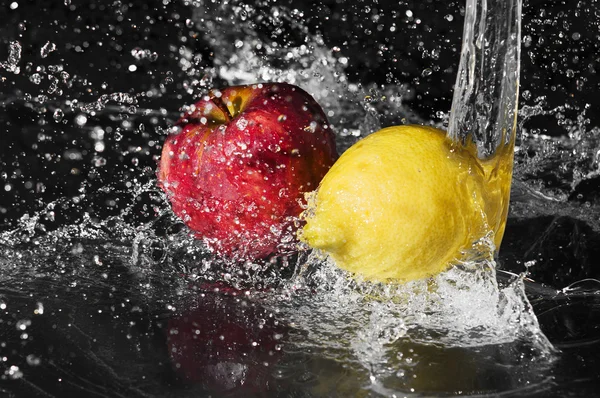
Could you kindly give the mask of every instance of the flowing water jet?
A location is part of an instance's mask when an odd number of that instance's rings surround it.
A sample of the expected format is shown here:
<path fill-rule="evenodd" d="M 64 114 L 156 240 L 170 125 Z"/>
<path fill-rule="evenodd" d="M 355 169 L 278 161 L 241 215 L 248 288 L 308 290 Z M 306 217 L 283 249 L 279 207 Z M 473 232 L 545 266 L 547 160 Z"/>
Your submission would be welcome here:
<path fill-rule="evenodd" d="M 497 1 L 493 0 L 467 0 L 462 49 L 449 122 L 448 135 L 456 142 L 464 146 L 475 144 L 478 156 L 483 166 L 489 190 L 497 192 L 490 200 L 497 202 L 493 206 L 498 208 L 494 217 L 489 221 L 492 229 L 497 231 L 495 242 L 498 250 L 503 236 L 507 217 L 513 168 L 517 123 L 520 69 L 522 0 Z"/>

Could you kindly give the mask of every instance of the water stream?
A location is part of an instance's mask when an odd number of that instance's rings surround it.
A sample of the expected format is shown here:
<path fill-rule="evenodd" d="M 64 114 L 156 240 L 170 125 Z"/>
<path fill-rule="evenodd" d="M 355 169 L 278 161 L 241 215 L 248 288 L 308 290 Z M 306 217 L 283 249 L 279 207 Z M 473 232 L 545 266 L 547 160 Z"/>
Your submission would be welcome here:
<path fill-rule="evenodd" d="M 521 49 L 521 26 L 522 0 L 501 1 L 485 0 L 467 0 L 461 57 L 452 104 L 452 113 L 449 120 L 449 135 L 458 141 L 465 142 L 470 140 L 477 145 L 479 157 L 483 159 L 491 158 L 514 140 L 516 135 Z"/>
<path fill-rule="evenodd" d="M 540 103 L 522 106 L 516 125 L 519 36 L 520 1 L 467 1 L 465 38 L 458 81 L 451 118 L 445 111 L 433 118 L 424 117 L 412 104 L 416 90 L 435 70 L 435 51 L 426 51 L 434 66 L 411 84 L 392 78 L 382 84 L 359 78 L 351 71 L 369 60 L 371 46 L 384 57 L 387 51 L 369 42 L 367 30 L 391 37 L 418 30 L 437 14 L 406 2 L 391 11 L 358 2 L 344 12 L 324 1 L 316 12 L 295 4 L 229 2 L 161 2 L 143 7 L 134 5 L 66 2 L 38 14 L 17 1 L 8 6 L 15 33 L 7 33 L 6 52 L 0 54 L 0 76 L 8 87 L 0 93 L 0 122 L 9 138 L 8 149 L 0 158 L 0 186 L 13 202 L 0 202 L 2 216 L 16 214 L 0 231 L 0 391 L 10 396 L 171 397 L 206 396 L 353 396 L 514 395 L 561 396 L 567 391 L 590 393 L 597 380 L 600 276 L 595 267 L 600 239 L 600 203 L 593 184 L 598 174 L 599 131 L 576 117 L 569 120 L 565 103 L 554 109 Z M 505 146 L 512 165 L 512 145 L 517 135 L 512 203 L 502 248 L 494 258 L 494 244 L 486 237 L 473 249 L 474 258 L 430 280 L 400 285 L 369 284 L 348 277 L 326 259 L 304 251 L 290 257 L 236 268 L 211 254 L 172 213 L 167 199 L 156 186 L 155 167 L 162 143 L 181 107 L 209 88 L 258 81 L 286 81 L 303 87 L 320 102 L 334 127 L 340 152 L 362 137 L 388 124 L 408 123 L 447 124 L 452 135 L 463 142 L 470 137 L 479 144 L 481 159 L 494 161 Z M 356 14 L 366 19 L 361 29 L 366 55 L 352 52 L 350 37 L 337 38 L 328 18 L 353 27 Z M 562 125 L 573 126 L 566 135 L 552 138 L 526 125 L 537 116 L 561 114 Z M 447 24 L 460 15 L 462 5 L 454 5 L 439 18 Z M 69 35 L 53 37 L 54 22 Z M 70 34 L 84 31 L 81 41 Z M 586 117 L 584 106 L 576 116 Z"/>

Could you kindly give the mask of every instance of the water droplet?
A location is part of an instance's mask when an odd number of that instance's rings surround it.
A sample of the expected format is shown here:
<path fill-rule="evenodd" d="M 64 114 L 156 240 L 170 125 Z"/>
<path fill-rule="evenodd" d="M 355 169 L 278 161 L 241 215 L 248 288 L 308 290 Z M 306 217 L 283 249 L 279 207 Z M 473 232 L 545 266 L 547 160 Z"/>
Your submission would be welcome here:
<path fill-rule="evenodd" d="M 95 157 L 93 161 L 93 165 L 96 167 L 103 167 L 107 162 L 105 158 L 101 157 Z"/>
<path fill-rule="evenodd" d="M 64 117 L 64 111 L 63 113 L 62 109 L 59 108 L 57 109 L 56 109 L 53 115 L 54 120 L 57 122 L 58 122 L 62 121 Z"/>
<path fill-rule="evenodd" d="M 28 319 L 25 319 L 17 321 L 16 325 L 16 329 L 22 331 L 26 330 L 28 326 L 32 325 L 31 324 L 31 321 Z"/>
<path fill-rule="evenodd" d="M 247 127 L 248 123 L 248 121 L 244 118 L 243 117 L 239 119 L 238 120 L 236 123 L 237 128 L 241 130 L 243 130 Z"/>
<path fill-rule="evenodd" d="M 56 48 L 57 48 L 55 44 L 49 41 L 41 48 L 40 53 L 41 57 L 44 58 L 48 57 L 49 54 L 56 50 Z"/>
<path fill-rule="evenodd" d="M 423 70 L 421 74 L 423 77 L 430 76 L 433 72 L 433 70 L 431 68 L 427 68 Z"/>
<path fill-rule="evenodd" d="M 244 41 L 238 40 L 235 41 L 235 46 L 236 48 L 240 48 L 243 47 L 244 43 L 242 42 Z"/>
<path fill-rule="evenodd" d="M 11 41 L 9 45 L 9 53 L 8 60 L 4 63 L 0 63 L 0 66 L 4 67 L 8 72 L 12 72 L 15 74 L 20 74 L 20 69 L 18 65 L 21 59 L 21 54 L 22 48 L 19 42 L 15 41 Z"/>
<path fill-rule="evenodd" d="M 9 378 L 13 379 L 18 379 L 22 377 L 23 375 L 22 371 L 20 371 L 19 367 L 14 365 L 12 365 L 6 373 L 8 374 Z"/>
<path fill-rule="evenodd" d="M 27 364 L 30 366 L 37 366 L 41 364 L 41 359 L 32 354 L 31 354 L 26 357 Z"/>
<path fill-rule="evenodd" d="M 83 126 L 87 123 L 87 118 L 85 115 L 81 114 L 80 114 L 75 117 L 75 122 L 78 126 L 82 127 Z"/>
<path fill-rule="evenodd" d="M 303 129 L 308 132 L 313 133 L 316 131 L 318 125 L 316 121 L 311 121 L 308 126 L 307 126 Z"/>
<path fill-rule="evenodd" d="M 454 18 L 452 14 L 448 14 L 444 16 L 445 19 L 450 22 L 453 21 Z"/>
<path fill-rule="evenodd" d="M 42 77 L 39 73 L 35 73 L 31 75 L 29 79 L 31 82 L 37 85 L 41 83 L 42 79 Z"/>
<path fill-rule="evenodd" d="M 49 71 L 53 73 L 57 73 L 63 70 L 63 65 L 59 65 L 61 64 L 57 65 L 49 65 L 48 67 Z"/>
<path fill-rule="evenodd" d="M 60 76 L 63 82 L 66 83 L 68 82 L 68 80 L 70 77 L 69 73 L 65 71 L 61 71 Z"/>
<path fill-rule="evenodd" d="M 136 47 L 131 50 L 131 54 L 134 58 L 139 60 L 143 58 L 144 58 L 144 51 L 143 49 L 139 47 Z"/>

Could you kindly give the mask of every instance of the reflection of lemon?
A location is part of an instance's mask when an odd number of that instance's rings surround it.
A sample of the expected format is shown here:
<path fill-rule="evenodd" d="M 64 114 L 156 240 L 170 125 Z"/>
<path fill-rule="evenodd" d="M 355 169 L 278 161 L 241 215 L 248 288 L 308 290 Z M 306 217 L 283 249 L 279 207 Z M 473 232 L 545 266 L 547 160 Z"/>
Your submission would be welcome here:
<path fill-rule="evenodd" d="M 366 279 L 383 281 L 392 280 L 406 281 L 430 276 L 445 270 L 451 261 L 460 258 L 460 253 L 489 230 L 496 232 L 495 241 L 498 246 L 502 237 L 506 215 L 512 167 L 512 148 L 502 148 L 499 152 L 506 160 L 482 162 L 477 159 L 474 148 L 454 147 L 443 131 L 428 127 L 416 126 L 398 126 L 384 129 L 365 138 L 346 151 L 332 167 L 321 183 L 315 198 L 315 208 L 306 212 L 307 223 L 299 235 L 303 241 L 330 254 L 340 268 L 363 275 Z"/>

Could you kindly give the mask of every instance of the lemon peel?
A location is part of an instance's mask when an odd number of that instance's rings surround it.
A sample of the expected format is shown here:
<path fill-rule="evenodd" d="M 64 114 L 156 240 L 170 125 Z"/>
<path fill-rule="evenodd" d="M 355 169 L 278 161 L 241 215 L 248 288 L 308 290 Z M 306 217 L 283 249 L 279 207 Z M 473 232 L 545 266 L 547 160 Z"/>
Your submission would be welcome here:
<path fill-rule="evenodd" d="M 307 223 L 299 233 L 299 238 L 311 246 L 329 254 L 340 268 L 362 275 L 365 280 L 401 282 L 429 277 L 447 269 L 453 261 L 460 259 L 463 252 L 489 231 L 493 232 L 496 245 L 500 244 L 504 230 L 512 170 L 512 147 L 502 147 L 498 152 L 499 159 L 479 161 L 474 145 L 463 147 L 454 144 L 442 130 L 423 126 L 407 125 L 386 128 L 368 136 L 349 148 L 336 162 L 323 179 L 314 198 L 314 206 L 302 214 Z"/>

